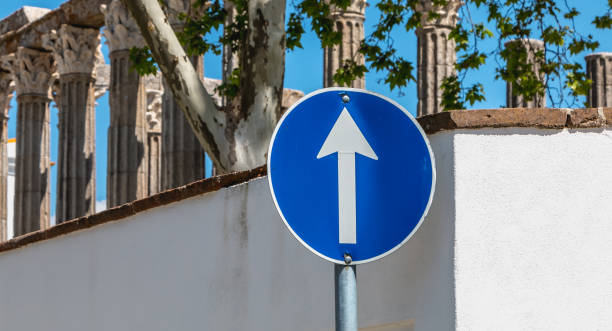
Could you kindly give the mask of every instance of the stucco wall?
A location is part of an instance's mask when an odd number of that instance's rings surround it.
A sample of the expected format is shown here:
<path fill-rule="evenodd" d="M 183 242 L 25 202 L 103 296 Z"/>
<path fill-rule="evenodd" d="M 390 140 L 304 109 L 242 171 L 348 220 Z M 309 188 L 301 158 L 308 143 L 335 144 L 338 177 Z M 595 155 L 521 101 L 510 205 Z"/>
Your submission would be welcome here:
<path fill-rule="evenodd" d="M 408 320 L 416 331 L 470 330 L 603 330 L 612 325 L 612 240 L 612 171 L 612 133 L 602 129 L 552 130 L 506 128 L 444 131 L 430 136 L 437 163 L 437 190 L 429 215 L 415 236 L 401 249 L 382 260 L 358 267 L 360 326 L 367 327 Z M 329 330 L 333 328 L 333 267 L 300 246 L 284 227 L 273 206 L 265 178 L 149 210 L 127 218 L 0 253 L 0 330 Z M 400 327 L 383 330 L 408 330 Z"/>
<path fill-rule="evenodd" d="M 484 129 L 466 131 L 458 130 L 454 135 L 456 178 L 455 262 L 457 330 L 609 330 L 612 325 L 612 199 L 612 131 L 599 129 L 565 130 L 515 129 Z"/>
<path fill-rule="evenodd" d="M 243 184 L 150 210 L 117 222 L 109 223 L 0 254 L 0 330 L 149 330 L 332 330 L 334 314 L 333 266 L 301 247 L 285 228 L 272 204 L 266 177 Z M 452 300 L 452 237 L 448 201 L 452 200 L 447 184 L 453 182 L 447 177 L 451 157 L 439 161 L 439 200 L 433 204 L 432 216 L 436 219 L 425 222 L 413 240 L 397 252 L 381 261 L 358 267 L 360 325 L 365 327 L 413 320 L 417 330 L 452 330 L 454 325 L 454 310 Z M 444 134 L 432 138 L 433 147 L 448 148 Z M 409 330 L 412 328 L 399 326 L 383 330 Z"/>

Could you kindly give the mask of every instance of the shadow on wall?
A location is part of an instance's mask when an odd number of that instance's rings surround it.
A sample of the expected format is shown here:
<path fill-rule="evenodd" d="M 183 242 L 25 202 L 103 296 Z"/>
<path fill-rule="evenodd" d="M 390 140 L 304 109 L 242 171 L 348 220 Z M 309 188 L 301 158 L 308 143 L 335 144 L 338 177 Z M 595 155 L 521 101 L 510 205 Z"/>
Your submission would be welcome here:
<path fill-rule="evenodd" d="M 442 132 L 429 137 L 436 163 L 436 184 L 435 193 L 429 213 L 418 231 L 404 246 L 394 253 L 378 261 L 359 266 L 357 273 L 358 282 L 359 324 L 369 330 L 413 330 L 405 326 L 394 328 L 393 324 L 385 325 L 379 321 L 411 321 L 414 329 L 421 331 L 455 330 L 454 246 L 455 238 L 455 177 L 454 132 Z"/>

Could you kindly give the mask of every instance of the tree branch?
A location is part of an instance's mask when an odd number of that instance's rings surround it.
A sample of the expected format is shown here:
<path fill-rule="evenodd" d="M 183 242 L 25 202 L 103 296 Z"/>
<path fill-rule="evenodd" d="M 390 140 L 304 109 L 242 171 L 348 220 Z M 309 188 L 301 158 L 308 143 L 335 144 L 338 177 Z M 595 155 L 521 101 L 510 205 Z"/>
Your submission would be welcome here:
<path fill-rule="evenodd" d="M 232 170 L 232 166 L 224 151 L 229 148 L 229 144 L 225 136 L 226 114 L 218 110 L 211 97 L 202 84 L 200 78 L 181 45 L 157 0 L 122 0 L 136 21 L 146 42 L 151 50 L 153 57 L 159 66 L 164 78 L 170 87 L 175 98 L 177 105 L 181 108 L 200 143 L 208 154 L 218 171 L 222 173 Z"/>

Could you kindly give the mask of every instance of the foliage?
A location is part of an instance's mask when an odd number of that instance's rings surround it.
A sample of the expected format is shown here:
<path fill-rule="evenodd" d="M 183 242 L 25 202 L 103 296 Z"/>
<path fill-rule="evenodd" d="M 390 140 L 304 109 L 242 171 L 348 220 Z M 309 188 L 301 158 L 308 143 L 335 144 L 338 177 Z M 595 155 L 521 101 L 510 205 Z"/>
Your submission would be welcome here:
<path fill-rule="evenodd" d="M 146 46 L 141 48 L 137 47 L 131 47 L 129 57 L 132 64 L 129 70 L 135 70 L 139 75 L 143 76 L 149 74 L 153 74 L 157 72 L 157 66 L 155 62 L 152 57 L 150 49 Z"/>
<path fill-rule="evenodd" d="M 480 83 L 467 84 L 466 76 L 493 60 L 497 79 L 513 83 L 513 93 L 524 95 L 528 99 L 548 93 L 554 106 L 574 105 L 578 97 L 587 95 L 590 84 L 582 65 L 572 60 L 572 56 L 582 52 L 595 50 L 600 44 L 590 35 L 582 35 L 574 22 L 580 13 L 577 9 L 569 6 L 566 1 L 544 0 L 464 0 L 459 10 L 458 22 L 454 28 L 449 27 L 449 37 L 455 41 L 457 54 L 456 74 L 445 78 L 442 84 L 442 106 L 446 109 L 459 109 L 485 99 L 485 87 Z M 395 30 L 419 33 L 423 23 L 440 19 L 443 14 L 440 10 L 450 5 L 450 0 L 431 0 L 434 5 L 433 10 L 420 12 L 421 0 L 379 0 L 374 4 L 380 13 L 378 18 L 368 17 L 374 24 L 373 29 L 361 43 L 358 53 L 343 63 L 333 77 L 334 81 L 341 85 L 347 85 L 370 70 L 384 73 L 383 81 L 392 89 L 402 90 L 410 81 L 416 81 L 414 64 L 408 60 L 407 54 L 399 54 L 392 35 Z M 235 0 L 231 2 L 236 7 L 235 17 L 218 40 L 209 40 L 212 31 L 220 29 L 228 19 L 228 13 L 219 0 L 197 0 L 195 5 L 205 9 L 200 17 L 182 16 L 185 26 L 179 37 L 189 54 L 202 54 L 209 51 L 219 55 L 224 46 L 238 53 L 244 43 L 248 27 L 248 13 L 247 0 Z M 302 47 L 301 38 L 306 31 L 305 27 L 308 23 L 321 42 L 322 48 L 341 44 L 341 35 L 333 28 L 332 7 L 346 9 L 350 4 L 350 0 L 294 0 L 287 22 L 286 33 L 286 47 L 290 50 Z M 225 95 L 235 95 L 239 92 L 240 76 L 238 67 L 218 91 Z M 132 53 L 138 72 L 147 72 L 152 69 L 150 61 L 146 61 L 146 51 L 132 49 Z M 612 29 L 612 10 L 606 12 L 593 18 L 592 25 L 598 29 Z M 473 20 L 475 10 L 486 14 L 486 22 L 477 22 Z M 543 40 L 544 51 L 532 46 L 531 38 Z M 485 49 L 482 44 L 497 44 L 491 49 Z M 359 57 L 364 57 L 366 65 L 360 64 Z M 572 99 L 567 101 L 566 94 L 567 88 Z M 612 8 L 612 0 L 608 0 L 608 7 Z M 512 40 L 519 40 L 523 42 L 507 43 Z M 527 61 L 535 63 L 535 69 Z"/>

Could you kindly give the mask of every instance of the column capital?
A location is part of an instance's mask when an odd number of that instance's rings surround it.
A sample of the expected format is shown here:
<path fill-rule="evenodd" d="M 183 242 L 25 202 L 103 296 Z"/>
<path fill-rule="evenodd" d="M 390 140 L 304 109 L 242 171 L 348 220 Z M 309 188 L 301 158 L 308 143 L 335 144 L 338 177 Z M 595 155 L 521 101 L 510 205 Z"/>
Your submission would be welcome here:
<path fill-rule="evenodd" d="M 33 94 L 43 95 L 49 97 L 52 83 L 56 68 L 52 53 L 19 46 L 17 52 L 3 57 L 3 65 L 11 71 L 15 86 L 18 95 Z"/>
<path fill-rule="evenodd" d="M 101 55 L 100 46 L 100 34 L 98 29 L 90 28 L 80 28 L 65 24 L 62 24 L 59 31 L 52 30 L 43 38 L 45 47 L 52 51 L 60 75 L 76 73 L 81 73 L 95 75 L 94 69 L 100 55 Z"/>
<path fill-rule="evenodd" d="M 612 60 L 612 52 L 596 52 L 598 53 L 593 53 L 589 54 L 584 57 L 586 62 L 598 59 L 603 59 Z"/>
<path fill-rule="evenodd" d="M 344 10 L 331 5 L 330 9 L 331 15 L 334 16 L 356 15 L 356 16 L 365 18 L 365 10 L 367 6 L 366 0 L 351 0 L 350 5 Z"/>
<path fill-rule="evenodd" d="M 458 11 L 462 4 L 461 0 L 448 0 L 446 6 L 435 5 L 433 0 L 420 0 L 416 6 L 415 10 L 421 14 L 421 26 L 418 30 L 429 28 L 441 27 L 452 28 L 456 26 L 458 18 Z M 435 13 L 437 17 L 432 17 L 430 20 L 430 13 Z"/>
<path fill-rule="evenodd" d="M 0 121 L 8 119 L 8 111 L 10 107 L 10 101 L 13 95 L 15 87 L 11 73 L 0 69 Z"/>
<path fill-rule="evenodd" d="M 112 0 L 109 5 L 101 5 L 100 9 L 105 16 L 105 20 L 106 26 L 103 32 L 107 40 L 110 52 L 122 50 L 129 50 L 132 46 L 141 47 L 145 45 L 145 43 L 138 26 L 127 9 L 120 0 Z"/>
<path fill-rule="evenodd" d="M 163 91 L 157 90 L 147 89 L 146 93 L 147 95 L 147 110 L 146 114 L 147 126 L 147 132 L 156 132 L 161 133 L 162 111 L 162 97 Z"/>
<path fill-rule="evenodd" d="M 94 98 L 97 100 L 106 93 L 109 87 L 110 83 L 110 65 L 103 62 L 99 62 L 95 68 L 96 73 L 95 76 L 96 80 L 94 86 Z"/>
<path fill-rule="evenodd" d="M 333 29 L 341 34 L 341 43 L 333 46 L 324 48 L 323 53 L 324 61 L 323 85 L 326 87 L 338 85 L 333 79 L 338 69 L 350 62 L 353 61 L 359 65 L 364 65 L 365 61 L 364 56 L 358 52 L 360 46 L 360 42 L 364 39 L 365 10 L 367 6 L 366 0 L 350 0 L 349 6 L 345 9 L 338 8 L 334 5 L 330 5 L 330 18 L 334 21 Z M 347 87 L 361 88 L 365 88 L 365 77 L 359 77 L 347 85 Z"/>
<path fill-rule="evenodd" d="M 532 49 L 535 51 L 539 50 L 543 50 L 545 45 L 543 41 L 538 39 L 532 39 L 529 38 L 525 39 L 513 39 L 509 40 L 504 43 L 505 48 L 512 47 L 515 45 L 519 45 L 523 47 L 529 49 L 527 50 Z"/>
<path fill-rule="evenodd" d="M 145 78 L 145 87 L 147 99 L 147 110 L 145 115 L 147 123 L 147 132 L 154 132 L 161 133 L 162 127 L 162 97 L 164 90 L 162 82 L 162 77 L 160 71 L 155 75 L 150 75 Z"/>

